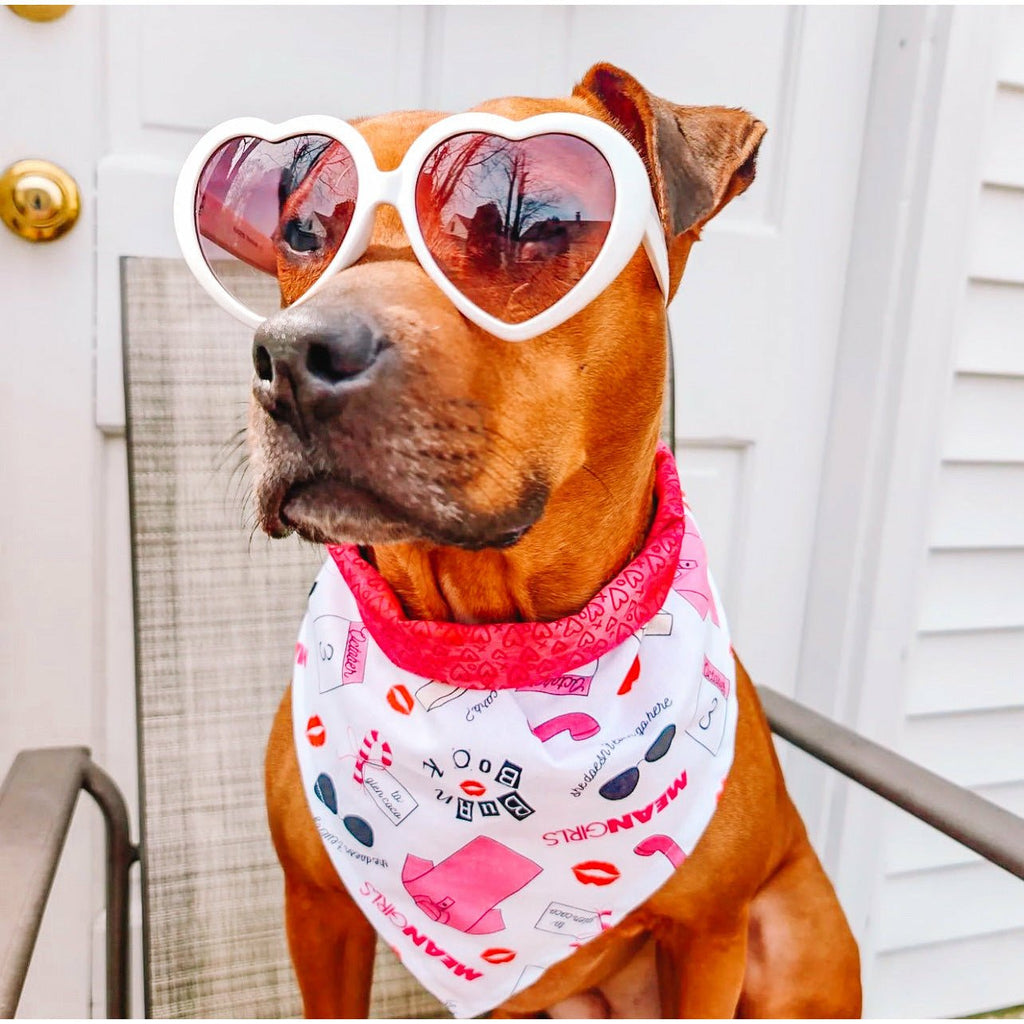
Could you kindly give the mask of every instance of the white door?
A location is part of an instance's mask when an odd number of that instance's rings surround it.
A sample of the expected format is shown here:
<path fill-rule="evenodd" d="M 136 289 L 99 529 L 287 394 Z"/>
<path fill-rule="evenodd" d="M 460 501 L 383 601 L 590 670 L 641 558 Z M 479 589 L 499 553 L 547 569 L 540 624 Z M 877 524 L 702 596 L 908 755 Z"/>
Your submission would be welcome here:
<path fill-rule="evenodd" d="M 93 410 L 95 167 L 99 152 L 101 17 L 96 10 L 77 10 L 53 23 L 31 23 L 0 7 L 0 171 L 25 157 L 47 159 L 74 176 L 82 192 L 82 215 L 71 233 L 56 241 L 32 244 L 0 227 L 0 357 L 5 368 L 0 386 L 0 455 L 4 495 L 0 505 L 0 774 L 5 774 L 19 748 L 55 745 L 102 745 L 100 692 L 94 689 L 99 649 L 96 613 L 102 578 L 96 559 L 99 446 Z M 70 834 L 19 1010 L 21 1016 L 89 1015 L 89 954 L 90 922 L 103 897 L 97 886 L 95 811 L 80 805 Z M 0 878 L 0 886 L 18 885 L 18 879 Z"/>
<path fill-rule="evenodd" d="M 120 349 L 119 260 L 125 256 L 177 257 L 170 220 L 171 191 L 178 164 L 202 130 L 227 117 L 252 114 L 275 120 L 314 110 L 346 117 L 404 107 L 456 109 L 502 94 L 562 95 L 595 60 L 612 60 L 670 101 L 745 106 L 769 125 L 755 186 L 709 227 L 693 255 L 671 318 L 677 346 L 677 437 L 683 480 L 707 537 L 740 652 L 756 679 L 793 693 L 877 18 L 877 9 L 598 7 L 177 7 L 78 9 L 50 26 L 29 25 L 0 10 L 0 83 L 7 94 L 0 162 L 38 154 L 64 163 L 85 187 L 85 217 L 72 236 L 46 249 L 0 237 L 5 307 L 5 402 L 0 403 L 10 496 L 2 507 L 4 702 L 14 713 L 0 720 L 0 761 L 27 743 L 86 741 L 126 790 L 137 821 L 130 582 Z M 88 1014 L 81 985 L 49 985 L 31 1005 L 39 1014 Z M 94 864 L 86 902 L 66 909 L 65 935 L 102 902 Z M 54 940 L 40 954 L 58 956 Z"/>

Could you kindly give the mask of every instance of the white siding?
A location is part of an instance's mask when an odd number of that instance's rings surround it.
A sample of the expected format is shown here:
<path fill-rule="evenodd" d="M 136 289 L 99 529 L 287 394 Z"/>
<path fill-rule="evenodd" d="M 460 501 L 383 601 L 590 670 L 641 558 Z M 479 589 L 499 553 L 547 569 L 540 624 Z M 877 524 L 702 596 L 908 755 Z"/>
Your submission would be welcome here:
<path fill-rule="evenodd" d="M 983 985 L 991 1008 L 1011 1006 L 1020 1001 L 1021 965 L 1024 961 L 1024 929 L 984 937 L 950 941 L 939 945 L 922 945 L 879 956 L 876 968 L 876 984 L 892 994 L 886 1012 L 893 1018 L 924 1016 L 930 1011 L 921 1008 L 924 1000 L 930 1006 L 941 1006 L 947 1016 L 965 1015 L 977 1011 L 976 994 Z"/>
<path fill-rule="evenodd" d="M 1024 11 L 1005 10 L 990 95 L 986 147 L 980 162 L 980 180 L 972 184 L 964 202 L 977 200 L 961 287 L 964 291 L 947 407 L 940 421 L 941 459 L 925 543 L 927 551 L 914 640 L 907 667 L 901 750 L 908 756 L 1018 814 L 1024 814 Z M 885 1015 L 957 1015 L 1024 1003 L 1024 884 L 910 817 L 888 810 L 885 873 L 876 907 L 873 988 L 885 992 Z"/>

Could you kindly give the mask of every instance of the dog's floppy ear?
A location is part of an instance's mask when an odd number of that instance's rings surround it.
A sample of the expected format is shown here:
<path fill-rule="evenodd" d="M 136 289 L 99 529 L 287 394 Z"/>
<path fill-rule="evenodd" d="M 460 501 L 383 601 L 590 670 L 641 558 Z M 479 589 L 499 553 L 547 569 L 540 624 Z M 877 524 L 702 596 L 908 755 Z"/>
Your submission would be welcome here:
<path fill-rule="evenodd" d="M 744 110 L 722 107 L 678 106 L 652 94 L 627 73 L 609 63 L 594 64 L 574 91 L 574 96 L 596 99 L 644 158 L 670 246 L 682 236 L 692 232 L 691 242 L 699 237 L 700 228 L 732 199 L 743 192 L 754 180 L 756 156 L 766 126 Z"/>

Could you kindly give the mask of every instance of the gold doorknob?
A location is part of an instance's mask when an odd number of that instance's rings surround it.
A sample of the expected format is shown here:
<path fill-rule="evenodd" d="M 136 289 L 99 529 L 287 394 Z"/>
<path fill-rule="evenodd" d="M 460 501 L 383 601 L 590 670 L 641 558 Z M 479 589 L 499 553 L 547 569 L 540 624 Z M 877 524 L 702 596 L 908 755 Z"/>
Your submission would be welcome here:
<path fill-rule="evenodd" d="M 80 210 L 80 198 L 77 183 L 66 171 L 51 162 L 43 160 L 27 159 L 12 164 L 0 176 L 0 218 L 11 231 L 28 241 L 37 242 L 54 240 L 69 231 L 76 223 Z"/>
<path fill-rule="evenodd" d="M 35 22 L 47 22 L 56 20 L 62 17 L 70 10 L 72 5 L 34 5 L 6 5 L 14 14 L 27 20 Z"/>

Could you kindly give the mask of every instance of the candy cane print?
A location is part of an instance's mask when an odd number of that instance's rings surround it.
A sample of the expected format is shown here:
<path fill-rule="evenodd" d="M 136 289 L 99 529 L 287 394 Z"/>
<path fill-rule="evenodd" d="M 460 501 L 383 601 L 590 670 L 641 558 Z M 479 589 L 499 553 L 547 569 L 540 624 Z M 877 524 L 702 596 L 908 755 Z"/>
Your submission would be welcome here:
<path fill-rule="evenodd" d="M 393 762 L 393 752 L 387 740 L 380 741 L 378 730 L 371 730 L 364 737 L 357 755 L 353 775 L 354 780 L 359 784 L 363 785 L 363 768 L 366 763 L 371 760 L 375 748 L 379 743 L 380 757 L 376 763 L 385 768 L 389 767 Z"/>

